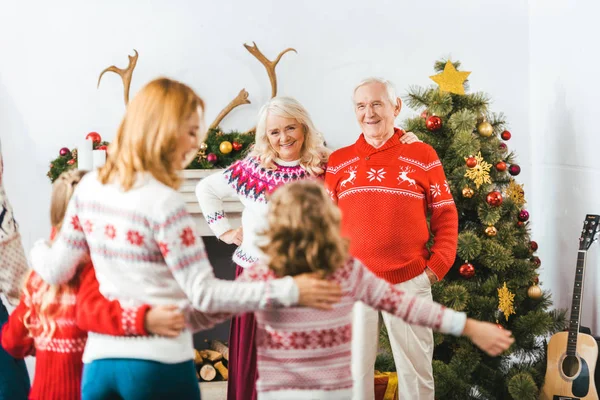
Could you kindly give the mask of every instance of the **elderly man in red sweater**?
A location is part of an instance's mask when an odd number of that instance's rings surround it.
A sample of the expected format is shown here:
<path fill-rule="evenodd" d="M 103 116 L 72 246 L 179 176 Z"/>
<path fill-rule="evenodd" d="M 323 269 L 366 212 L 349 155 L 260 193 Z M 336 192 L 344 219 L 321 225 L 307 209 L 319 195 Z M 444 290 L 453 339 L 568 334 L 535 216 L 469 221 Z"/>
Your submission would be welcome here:
<path fill-rule="evenodd" d="M 400 138 L 404 132 L 393 125 L 402 104 L 390 82 L 377 78 L 370 78 L 360 83 L 354 90 L 354 108 L 362 133 L 354 144 L 336 151 L 330 156 L 325 180 L 329 193 L 342 211 L 342 231 L 350 240 L 350 252 L 378 276 L 401 288 L 431 299 L 431 284 L 443 278 L 455 260 L 458 231 L 457 211 L 440 161 L 433 147 L 423 143 L 402 144 Z M 400 319 L 386 313 L 381 313 L 388 332 L 398 373 L 400 399 L 434 400 L 434 385 L 432 369 L 433 337 L 431 329 L 409 325 Z M 368 400 L 374 397 L 374 363 L 376 359 L 379 316 L 378 312 L 359 302 L 354 309 L 352 359 L 352 367 L 356 400 Z M 430 237 L 430 230 L 434 236 L 434 245 L 428 251 L 426 244 Z M 430 218 L 429 228 L 427 221 L 428 214 Z"/>

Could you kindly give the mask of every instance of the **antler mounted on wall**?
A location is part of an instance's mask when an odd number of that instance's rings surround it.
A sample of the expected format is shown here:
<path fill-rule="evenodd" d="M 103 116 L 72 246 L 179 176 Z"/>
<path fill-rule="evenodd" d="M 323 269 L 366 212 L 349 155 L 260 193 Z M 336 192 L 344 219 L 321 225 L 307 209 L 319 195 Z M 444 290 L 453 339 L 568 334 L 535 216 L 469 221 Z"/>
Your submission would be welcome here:
<path fill-rule="evenodd" d="M 124 90 L 124 101 L 127 106 L 129 99 L 129 93 L 132 75 L 138 59 L 138 53 L 134 48 L 135 56 L 128 56 L 129 60 L 129 64 L 126 69 L 122 69 L 118 68 L 114 65 L 109 67 L 102 71 L 99 77 L 97 87 L 99 87 L 101 79 L 104 73 L 109 71 L 117 74 L 121 76 L 123 82 Z"/>
<path fill-rule="evenodd" d="M 252 46 L 244 44 L 244 47 L 264 65 L 267 71 L 270 81 L 272 90 L 271 93 L 271 98 L 275 97 L 277 93 L 277 81 L 275 69 L 280 60 L 285 53 L 292 51 L 298 53 L 294 48 L 288 48 L 282 51 L 274 61 L 270 61 L 266 57 L 258 48 L 254 41 Z M 236 107 L 243 104 L 248 104 L 252 103 L 248 99 L 248 92 L 244 89 L 242 89 L 233 101 L 231 101 L 218 115 L 214 122 L 210 126 L 211 129 L 216 129 L 225 117 Z M 256 130 L 254 127 L 245 133 L 252 133 Z"/>
<path fill-rule="evenodd" d="M 275 97 L 277 93 L 277 81 L 276 76 L 275 69 L 281 58 L 285 53 L 292 51 L 296 53 L 298 52 L 292 48 L 288 48 L 282 51 L 274 61 L 268 60 L 257 47 L 255 42 L 253 42 L 253 46 L 251 46 L 244 44 L 244 47 L 253 55 L 264 65 L 267 70 L 271 85 L 272 89 L 272 93 L 271 98 Z"/>

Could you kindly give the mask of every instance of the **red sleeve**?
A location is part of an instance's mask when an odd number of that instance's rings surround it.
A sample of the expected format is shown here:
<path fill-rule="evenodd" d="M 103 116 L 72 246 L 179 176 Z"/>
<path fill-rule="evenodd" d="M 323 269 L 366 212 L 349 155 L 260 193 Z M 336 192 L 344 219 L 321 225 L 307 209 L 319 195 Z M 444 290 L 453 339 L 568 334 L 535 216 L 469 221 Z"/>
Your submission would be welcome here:
<path fill-rule="evenodd" d="M 88 264 L 84 268 L 81 275 L 81 281 L 79 291 L 77 297 L 77 310 L 76 314 L 78 327 L 83 330 L 116 336 L 124 336 L 133 335 L 144 336 L 149 335 L 145 328 L 144 322 L 146 313 L 150 308 L 149 304 L 137 307 L 127 307 L 123 308 L 117 300 L 109 301 L 99 292 L 99 284 L 96 278 L 94 269 L 92 265 Z"/>
<path fill-rule="evenodd" d="M 33 355 L 35 351 L 34 341 L 24 323 L 24 317 L 29 308 L 24 294 L 22 294 L 18 305 L 10 315 L 8 320 L 2 328 L 1 335 L 1 343 L 3 348 L 14 358 L 21 359 L 29 355 Z M 31 289 L 29 282 L 27 283 L 28 289 Z"/>
<path fill-rule="evenodd" d="M 430 227 L 434 237 L 434 243 L 431 249 L 431 255 L 427 265 L 435 274 L 440 280 L 445 276 L 452 266 L 456 258 L 456 254 L 458 235 L 458 213 L 441 163 L 435 151 L 431 147 L 428 161 L 428 165 L 438 164 L 428 171 L 428 175 L 429 190 L 425 191 L 428 206 L 431 213 Z"/>

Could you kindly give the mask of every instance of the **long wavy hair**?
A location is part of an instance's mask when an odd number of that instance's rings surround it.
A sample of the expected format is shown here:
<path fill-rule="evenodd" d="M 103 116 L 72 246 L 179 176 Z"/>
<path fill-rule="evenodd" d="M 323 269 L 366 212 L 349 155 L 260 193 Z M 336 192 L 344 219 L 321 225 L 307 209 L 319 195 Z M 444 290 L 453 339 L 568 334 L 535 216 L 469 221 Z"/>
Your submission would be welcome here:
<path fill-rule="evenodd" d="M 24 316 L 24 325 L 29 329 L 31 336 L 50 339 L 56 331 L 56 323 L 55 318 L 63 309 L 68 296 L 72 296 L 74 300 L 79 282 L 79 274 L 76 274 L 68 283 L 57 285 L 51 285 L 46 283 L 36 274 L 30 271 L 26 278 L 24 292 L 25 298 L 28 305 L 28 309 Z M 60 232 L 68 204 L 77 185 L 87 171 L 71 170 L 63 173 L 56 179 L 53 185 L 51 199 L 50 216 L 53 232 Z M 28 286 L 29 281 L 36 289 L 35 293 L 29 293 Z M 34 278 L 35 282 L 30 282 Z"/>
<path fill-rule="evenodd" d="M 273 149 L 269 142 L 267 135 L 267 119 L 269 115 L 274 115 L 285 118 L 292 118 L 302 125 L 304 134 L 304 142 L 301 151 L 300 165 L 312 176 L 318 176 L 325 172 L 324 167 L 332 151 L 325 147 L 323 136 L 316 128 L 313 123 L 308 112 L 296 99 L 289 97 L 274 97 L 263 106 L 259 113 L 255 136 L 255 143 L 251 155 L 255 156 L 259 159 L 262 166 L 272 170 L 276 169 L 274 161 L 278 156 L 277 152 Z"/>
<path fill-rule="evenodd" d="M 126 113 L 117 132 L 116 139 L 109 145 L 107 162 L 99 171 L 99 181 L 104 184 L 117 179 L 125 191 L 133 187 L 138 172 L 150 172 L 159 182 L 176 189 L 180 183 L 179 169 L 174 165 L 175 153 L 182 124 L 194 112 L 198 111 L 203 119 L 204 101 L 188 86 L 180 82 L 166 78 L 158 78 L 145 85 L 128 104 Z M 202 125 L 198 139 L 198 148 L 202 140 L 205 129 Z M 192 159 L 196 152 L 191 152 L 188 156 L 188 164 Z"/>
<path fill-rule="evenodd" d="M 338 208 L 330 199 L 322 183 L 316 180 L 310 179 L 287 184 L 275 190 L 270 199 L 268 217 L 268 229 L 262 234 L 262 238 L 266 240 L 259 246 L 268 258 L 268 265 L 279 277 L 296 275 L 309 272 L 318 272 L 325 276 L 330 274 L 347 261 L 349 241 L 341 236 L 340 228 L 341 214 Z"/>

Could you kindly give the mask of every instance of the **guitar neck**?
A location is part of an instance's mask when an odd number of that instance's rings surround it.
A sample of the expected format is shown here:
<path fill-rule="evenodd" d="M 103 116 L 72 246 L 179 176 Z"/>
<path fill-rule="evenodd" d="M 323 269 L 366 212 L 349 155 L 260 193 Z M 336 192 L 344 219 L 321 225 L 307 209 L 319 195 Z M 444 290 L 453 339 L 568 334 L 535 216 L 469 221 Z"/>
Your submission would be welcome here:
<path fill-rule="evenodd" d="M 577 257 L 576 271 L 573 292 L 568 339 L 567 348 L 567 355 L 574 356 L 576 355 L 577 343 L 577 336 L 579 331 L 581 312 L 581 307 L 583 288 L 583 284 L 587 251 L 579 249 Z"/>

